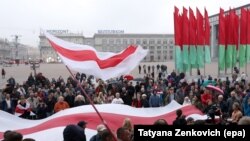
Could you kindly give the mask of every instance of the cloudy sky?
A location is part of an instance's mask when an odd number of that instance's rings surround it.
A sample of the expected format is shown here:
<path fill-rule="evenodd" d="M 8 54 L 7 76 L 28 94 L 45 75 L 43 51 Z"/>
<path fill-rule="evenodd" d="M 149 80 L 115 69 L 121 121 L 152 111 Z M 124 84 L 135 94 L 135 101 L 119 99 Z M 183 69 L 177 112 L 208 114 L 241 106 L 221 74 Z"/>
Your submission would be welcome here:
<path fill-rule="evenodd" d="M 32 46 L 38 46 L 39 40 L 38 36 L 41 29 L 50 29 L 56 30 L 67 29 L 73 32 L 83 32 L 85 36 L 91 36 L 99 30 L 123 30 L 127 33 L 173 33 L 173 15 L 174 5 L 181 9 L 183 6 L 190 7 L 194 10 L 197 6 L 202 12 L 205 6 L 206 7 L 209 15 L 218 14 L 220 6 L 226 10 L 244 5 L 250 3 L 249 0 L 0 0 L 0 38 L 6 38 L 12 41 L 14 35 L 21 35 L 20 42 Z"/>

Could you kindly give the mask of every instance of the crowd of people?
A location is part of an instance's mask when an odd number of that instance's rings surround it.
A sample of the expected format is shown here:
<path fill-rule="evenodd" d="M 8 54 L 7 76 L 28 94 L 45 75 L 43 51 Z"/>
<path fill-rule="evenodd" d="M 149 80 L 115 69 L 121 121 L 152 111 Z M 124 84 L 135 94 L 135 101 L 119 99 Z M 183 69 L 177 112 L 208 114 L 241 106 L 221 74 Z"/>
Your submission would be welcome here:
<path fill-rule="evenodd" d="M 80 87 L 74 79 L 78 80 L 86 93 L 95 104 L 105 104 L 112 103 L 129 105 L 137 108 L 158 107 L 167 105 L 174 100 L 180 104 L 186 105 L 187 104 L 193 105 L 199 109 L 210 118 L 213 124 L 237 124 L 240 120 L 250 116 L 250 86 L 244 73 L 240 74 L 236 71 L 232 74 L 232 78 L 227 78 L 223 80 L 209 76 L 206 79 L 199 75 L 198 81 L 192 80 L 187 80 L 184 73 L 177 74 L 174 70 L 167 75 L 167 67 L 158 65 L 155 67 L 148 66 L 148 71 L 147 73 L 145 64 L 143 67 L 139 66 L 139 74 L 142 68 L 145 76 L 141 79 L 135 82 L 122 76 L 113 80 L 109 80 L 105 82 L 92 76 L 88 76 L 84 74 L 76 73 L 75 78 L 69 77 L 65 80 L 61 77 L 57 79 L 48 80 L 42 73 L 38 73 L 35 77 L 31 74 L 23 84 L 18 84 L 13 77 L 9 78 L 5 87 L 0 94 L 0 109 L 9 113 L 17 115 L 23 118 L 32 119 L 43 119 L 55 113 L 65 109 L 83 105 L 90 104 L 90 102 L 86 97 Z M 188 124 L 196 122 L 191 119 L 187 119 L 179 112 L 176 118 L 181 120 L 171 124 Z M 206 87 L 208 84 L 213 85 L 223 90 L 224 95 Z M 161 121 L 160 123 L 165 123 Z M 249 123 L 249 121 L 244 123 Z"/>

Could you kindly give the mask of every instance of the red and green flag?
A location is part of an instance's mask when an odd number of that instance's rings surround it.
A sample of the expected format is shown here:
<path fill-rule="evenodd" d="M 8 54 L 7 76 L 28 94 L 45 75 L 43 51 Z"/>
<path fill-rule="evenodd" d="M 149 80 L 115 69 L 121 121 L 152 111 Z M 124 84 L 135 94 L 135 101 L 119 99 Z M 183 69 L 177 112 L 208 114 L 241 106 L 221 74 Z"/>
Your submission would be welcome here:
<path fill-rule="evenodd" d="M 205 8 L 205 24 L 204 29 L 205 43 L 205 62 L 207 63 L 211 63 L 210 48 L 210 25 L 207 11 Z"/>
<path fill-rule="evenodd" d="M 219 70 L 224 70 L 225 68 L 225 54 L 226 42 L 225 38 L 226 40 L 225 36 L 226 36 L 225 32 L 226 32 L 225 26 L 225 22 L 224 11 L 223 9 L 220 9 L 219 18 L 219 43 L 218 41 L 219 45 Z"/>
<path fill-rule="evenodd" d="M 193 10 L 189 7 L 189 52 L 190 64 L 193 66 L 197 66 L 197 57 L 196 42 L 196 26 L 197 22 L 195 17 L 194 14 Z"/>
<path fill-rule="evenodd" d="M 187 16 L 187 12 L 188 12 L 186 8 L 183 7 L 182 23 L 182 42 L 183 52 L 182 52 L 184 71 L 188 71 L 190 70 L 189 51 L 189 20 Z"/>
<path fill-rule="evenodd" d="M 246 53 L 247 61 L 248 63 L 250 60 L 250 9 L 248 9 L 247 14 L 247 23 L 246 21 L 247 25 L 247 37 L 246 41 L 247 39 L 247 44 L 246 48 L 247 52 L 246 50 L 247 55 Z"/>
<path fill-rule="evenodd" d="M 229 11 L 229 15 L 228 17 L 226 30 L 228 31 L 226 32 L 227 38 L 226 36 L 227 40 L 226 59 L 226 68 L 230 68 L 235 67 L 237 60 L 237 54 L 238 54 L 237 50 L 238 42 L 238 17 L 235 13 L 235 10 L 231 10 Z"/>
<path fill-rule="evenodd" d="M 240 26 L 240 41 L 239 56 L 239 61 L 240 67 L 244 67 L 246 63 L 246 55 L 247 39 L 247 11 L 243 8 L 241 8 Z"/>
<path fill-rule="evenodd" d="M 197 22 L 197 35 L 196 33 L 197 38 L 196 36 L 197 42 L 197 64 L 199 68 L 204 67 L 204 37 L 203 22 L 203 17 L 200 12 L 198 8 L 196 8 Z"/>
<path fill-rule="evenodd" d="M 175 41 L 175 62 L 177 71 L 182 72 L 183 72 L 183 67 L 182 50 L 182 43 L 181 39 L 182 33 L 182 18 L 179 14 L 179 10 L 176 6 L 174 12 L 174 29 L 175 35 L 174 33 Z"/>

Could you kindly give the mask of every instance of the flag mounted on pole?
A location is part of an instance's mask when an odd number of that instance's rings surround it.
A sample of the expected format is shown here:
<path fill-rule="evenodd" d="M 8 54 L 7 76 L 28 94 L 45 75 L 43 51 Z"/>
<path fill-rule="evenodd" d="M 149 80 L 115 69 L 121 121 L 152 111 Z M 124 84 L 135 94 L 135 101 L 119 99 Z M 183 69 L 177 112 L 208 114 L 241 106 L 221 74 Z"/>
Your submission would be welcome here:
<path fill-rule="evenodd" d="M 197 63 L 199 68 L 205 67 L 204 66 L 204 49 L 203 51 L 204 47 L 204 37 L 203 22 L 204 24 L 203 19 L 203 17 L 200 12 L 198 8 L 196 8 L 197 20 L 197 32 L 196 36 L 197 34 L 196 40 L 197 38 Z"/>
<path fill-rule="evenodd" d="M 60 39 L 50 34 L 45 32 L 45 35 L 49 41 L 51 45 L 59 55 L 66 66 L 75 71 L 91 75 L 93 75 L 98 78 L 105 80 L 122 75 L 127 74 L 134 69 L 147 54 L 148 50 L 144 50 L 141 46 L 132 46 L 132 45 L 128 47 L 124 50 L 119 53 L 103 52 L 99 52 L 95 50 L 95 48 L 87 45 L 83 45 L 71 43 Z"/>
<path fill-rule="evenodd" d="M 246 50 L 247 54 L 246 53 L 247 60 L 245 61 L 249 62 L 250 60 L 250 9 L 248 9 L 247 14 L 247 23 L 246 21 L 247 25 L 247 50 L 246 48 L 247 52 Z"/>
<path fill-rule="evenodd" d="M 247 11 L 243 8 L 241 8 L 240 26 L 240 42 L 239 55 L 239 59 L 240 67 L 244 67 L 246 63 L 246 54 L 247 38 Z"/>
<path fill-rule="evenodd" d="M 230 68 L 235 67 L 236 63 L 237 57 L 238 36 L 238 17 L 235 13 L 235 10 L 230 10 L 229 13 L 228 18 L 225 20 L 227 21 L 227 25 L 226 30 L 228 31 L 227 36 L 227 41 L 226 58 L 226 68 Z"/>
<path fill-rule="evenodd" d="M 197 57 L 196 42 L 196 19 L 194 15 L 193 11 L 189 6 L 189 21 L 190 19 L 189 26 L 189 51 L 190 63 L 191 65 L 196 67 L 197 63 L 196 60 L 197 62 Z"/>
<path fill-rule="evenodd" d="M 175 35 L 174 33 L 175 39 L 175 62 L 176 68 L 179 72 L 183 72 L 183 66 L 182 53 L 182 49 L 181 38 L 182 32 L 181 34 L 182 30 L 182 18 L 179 14 L 179 10 L 176 6 L 174 12 L 174 29 Z"/>
<path fill-rule="evenodd" d="M 210 25 L 207 11 L 205 8 L 205 28 L 204 26 L 205 30 L 204 28 L 205 32 L 204 30 L 205 36 L 205 62 L 207 63 L 211 63 L 210 50 Z"/>
<path fill-rule="evenodd" d="M 189 49 L 189 20 L 187 16 L 187 14 L 188 10 L 184 7 L 183 8 L 182 23 L 183 27 L 182 25 L 182 38 L 183 54 L 183 59 L 184 69 L 185 71 L 189 71 L 190 70 Z"/>
<path fill-rule="evenodd" d="M 225 23 L 224 10 L 222 9 L 220 9 L 219 18 L 219 64 L 218 62 L 219 66 L 219 70 L 224 70 L 225 66 L 225 52 L 226 42 L 225 38 L 226 40 L 225 35 L 226 37 L 225 31 L 226 31 L 225 27 Z"/>

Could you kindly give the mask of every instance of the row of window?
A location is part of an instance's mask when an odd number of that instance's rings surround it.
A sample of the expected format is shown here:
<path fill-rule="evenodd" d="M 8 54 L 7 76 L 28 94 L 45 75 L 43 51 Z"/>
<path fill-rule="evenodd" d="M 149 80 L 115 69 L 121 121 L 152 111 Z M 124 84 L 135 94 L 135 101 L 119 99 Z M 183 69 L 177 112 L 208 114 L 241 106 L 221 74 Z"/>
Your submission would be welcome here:
<path fill-rule="evenodd" d="M 169 60 L 167 57 L 168 56 L 163 56 L 163 59 L 161 56 L 157 56 L 157 58 L 156 58 L 153 56 L 147 56 L 149 57 L 145 57 L 144 60 L 145 61 L 162 61 L 173 60 L 173 56 L 169 56 Z"/>
<path fill-rule="evenodd" d="M 156 50 L 154 49 L 158 48 L 156 49 L 161 50 L 163 47 L 163 49 L 167 49 L 168 47 L 169 46 L 156 46 L 158 47 L 154 46 L 149 46 L 149 49 L 147 46 L 143 46 L 144 49 Z M 169 47 L 171 49 L 173 49 L 175 47 L 172 45 L 170 46 Z"/>
<path fill-rule="evenodd" d="M 162 39 L 141 39 L 143 40 L 139 39 L 102 39 L 102 44 L 138 44 L 136 45 L 143 44 L 169 44 L 167 43 L 171 44 L 175 44 L 174 43 L 173 39 L 165 40 L 167 39 L 160 40 Z"/>

